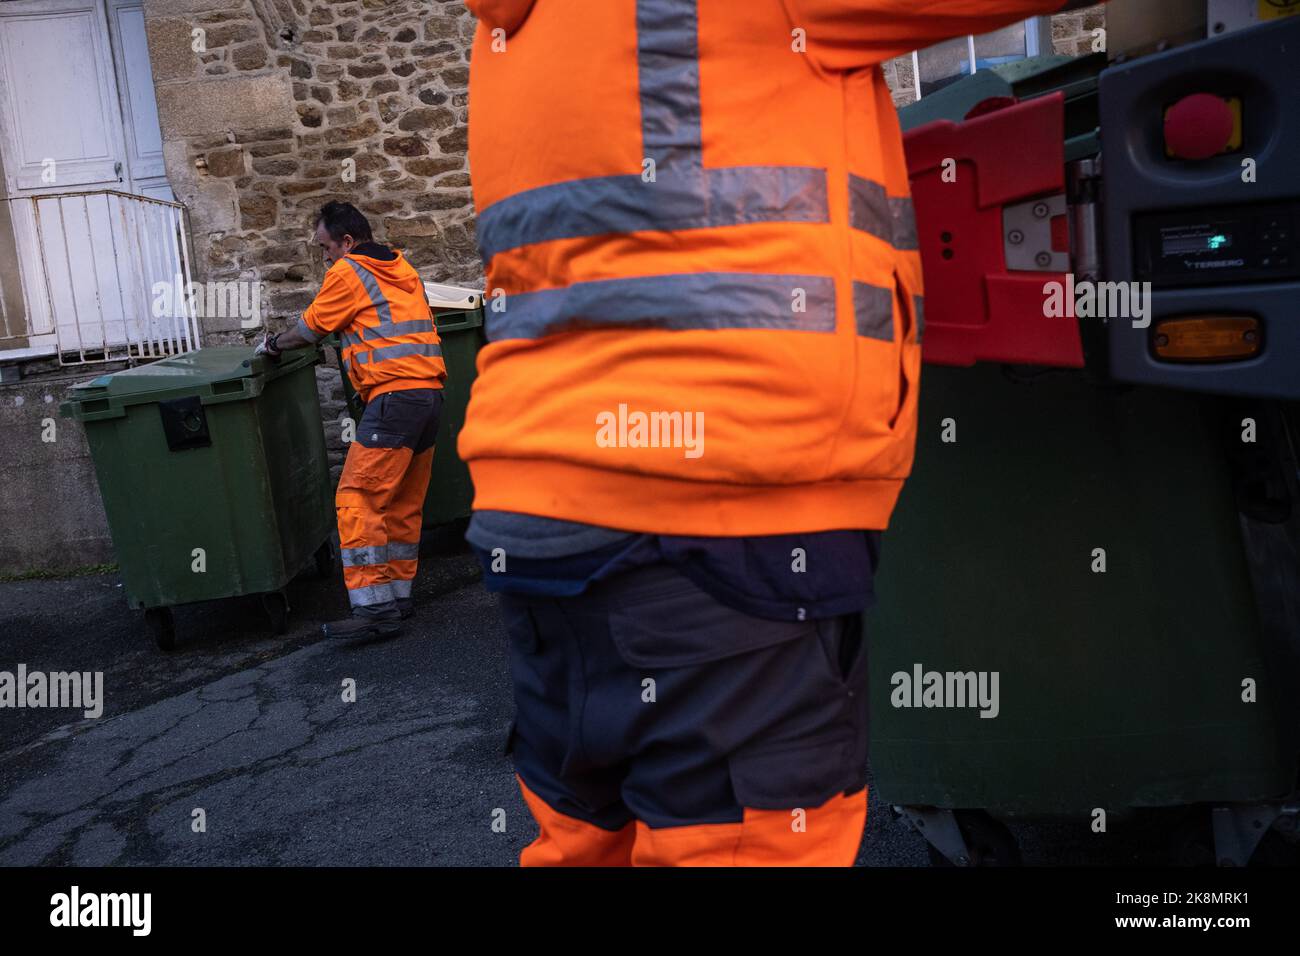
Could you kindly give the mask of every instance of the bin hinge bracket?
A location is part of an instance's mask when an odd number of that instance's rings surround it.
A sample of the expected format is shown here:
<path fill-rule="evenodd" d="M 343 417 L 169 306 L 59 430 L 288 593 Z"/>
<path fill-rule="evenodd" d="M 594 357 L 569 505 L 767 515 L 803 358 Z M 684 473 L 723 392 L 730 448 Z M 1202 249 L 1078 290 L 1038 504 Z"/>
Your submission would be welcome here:
<path fill-rule="evenodd" d="M 1212 812 L 1212 820 L 1216 863 L 1220 866 L 1246 866 L 1264 836 L 1283 813 L 1283 808 L 1275 804 L 1265 805 L 1240 805 L 1215 807 Z"/>
<path fill-rule="evenodd" d="M 955 866 L 972 866 L 972 858 L 953 810 L 911 806 L 895 806 L 895 811 L 902 815 L 920 835 Z"/>

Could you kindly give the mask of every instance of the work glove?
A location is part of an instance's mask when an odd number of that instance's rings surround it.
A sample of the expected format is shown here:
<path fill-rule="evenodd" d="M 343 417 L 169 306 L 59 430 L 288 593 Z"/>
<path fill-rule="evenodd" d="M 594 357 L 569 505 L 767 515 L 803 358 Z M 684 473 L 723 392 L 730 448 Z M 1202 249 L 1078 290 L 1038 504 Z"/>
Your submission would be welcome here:
<path fill-rule="evenodd" d="M 254 355 L 266 355 L 274 361 L 280 359 L 281 353 L 276 344 L 278 334 L 273 335 L 269 334 L 255 347 Z"/>

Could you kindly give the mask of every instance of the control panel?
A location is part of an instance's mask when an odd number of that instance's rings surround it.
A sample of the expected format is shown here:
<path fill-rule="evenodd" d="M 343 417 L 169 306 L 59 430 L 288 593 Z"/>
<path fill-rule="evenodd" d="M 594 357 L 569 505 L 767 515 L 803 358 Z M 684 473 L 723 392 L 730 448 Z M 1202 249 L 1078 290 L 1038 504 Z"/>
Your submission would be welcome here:
<path fill-rule="evenodd" d="M 1103 171 L 1103 275 L 1141 306 L 1130 315 L 1108 316 L 1105 335 L 1110 373 L 1115 379 L 1219 393 L 1300 399 L 1300 109 L 1296 109 L 1300 17 L 1286 17 L 1113 66 L 1100 74 L 1099 93 Z"/>

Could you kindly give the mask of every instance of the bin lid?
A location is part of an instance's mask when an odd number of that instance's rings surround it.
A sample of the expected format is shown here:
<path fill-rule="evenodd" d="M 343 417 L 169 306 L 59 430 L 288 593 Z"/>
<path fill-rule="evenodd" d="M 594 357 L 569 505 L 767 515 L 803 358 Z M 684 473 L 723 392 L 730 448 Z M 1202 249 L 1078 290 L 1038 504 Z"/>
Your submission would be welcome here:
<path fill-rule="evenodd" d="M 425 281 L 423 285 L 431 308 L 438 309 L 457 309 L 468 310 L 480 308 L 483 302 L 483 291 Z"/>
<path fill-rule="evenodd" d="M 309 348 L 286 352 L 278 364 L 263 356 L 255 356 L 252 349 L 246 346 L 204 348 L 133 368 L 103 375 L 89 381 L 72 386 L 64 404 L 66 413 L 77 415 L 84 411 L 101 411 L 108 407 L 152 402 L 193 395 L 205 398 L 227 395 L 241 395 L 247 391 L 244 380 L 258 378 L 268 381 L 317 360 L 317 349 Z"/>
<path fill-rule="evenodd" d="M 1065 159 L 1069 162 L 1096 154 L 1101 149 L 1096 127 L 1096 97 L 1099 73 L 1107 67 L 1107 53 L 1096 53 L 1076 57 L 1056 54 L 1046 54 L 982 68 L 898 110 L 900 125 L 905 133 L 920 126 L 939 120 L 961 122 L 972 108 L 988 99 L 1008 97 L 1023 101 L 1061 91 L 1065 99 L 1067 133 Z"/>

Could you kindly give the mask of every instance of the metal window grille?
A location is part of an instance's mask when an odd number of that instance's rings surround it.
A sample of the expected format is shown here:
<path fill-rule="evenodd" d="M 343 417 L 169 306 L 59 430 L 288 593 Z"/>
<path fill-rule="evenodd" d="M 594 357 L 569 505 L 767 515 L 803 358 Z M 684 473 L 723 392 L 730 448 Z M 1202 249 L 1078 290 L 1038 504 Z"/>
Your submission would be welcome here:
<path fill-rule="evenodd" d="M 146 360 L 184 353 L 199 348 L 199 323 L 193 298 L 184 204 L 111 190 L 99 190 L 8 198 L 16 233 L 27 238 L 20 240 L 26 327 L 18 329 L 7 312 L 0 314 L 0 349 L 5 340 L 54 334 L 61 365 L 140 359 Z"/>

